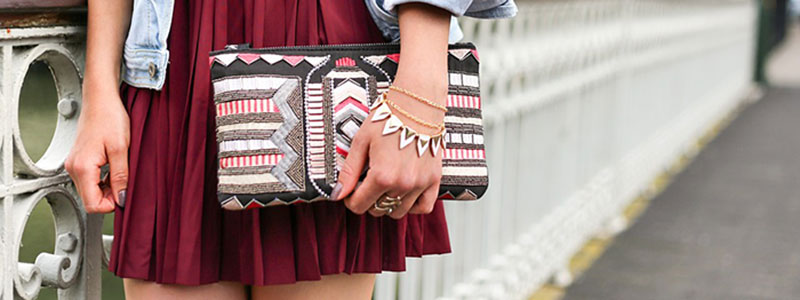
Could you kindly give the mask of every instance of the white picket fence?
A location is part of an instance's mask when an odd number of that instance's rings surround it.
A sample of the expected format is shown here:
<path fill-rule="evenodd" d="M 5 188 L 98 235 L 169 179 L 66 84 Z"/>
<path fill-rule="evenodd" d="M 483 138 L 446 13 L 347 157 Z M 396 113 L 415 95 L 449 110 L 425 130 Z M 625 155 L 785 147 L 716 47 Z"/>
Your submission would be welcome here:
<path fill-rule="evenodd" d="M 536 0 L 518 2 L 520 10 L 515 19 L 495 21 L 461 20 L 467 38 L 477 44 L 482 62 L 482 89 L 485 102 L 487 152 L 490 169 L 490 189 L 481 201 L 470 203 L 447 203 L 446 210 L 453 251 L 451 255 L 408 260 L 408 272 L 380 274 L 375 299 L 523 299 L 549 280 L 566 286 L 572 279 L 566 268 L 570 257 L 590 238 L 599 234 L 613 234 L 626 226 L 621 210 L 637 195 L 648 189 L 653 179 L 686 152 L 694 150 L 696 139 L 739 104 L 750 89 L 755 42 L 756 1 L 722 0 Z"/>
<path fill-rule="evenodd" d="M 490 189 L 480 202 L 446 204 L 453 254 L 408 260 L 408 272 L 381 274 L 377 282 L 375 299 L 522 299 L 551 279 L 565 286 L 571 279 L 566 269 L 569 258 L 590 236 L 615 233 L 626 225 L 619 213 L 634 196 L 647 189 L 651 180 L 679 156 L 694 149 L 694 141 L 713 124 L 737 106 L 751 86 L 752 60 L 754 56 L 755 2 L 746 0 L 517 0 L 521 10 L 515 19 L 495 21 L 461 20 L 467 39 L 477 43 L 482 61 L 482 87 L 485 104 L 487 150 L 490 167 Z M 59 299 L 100 299 L 100 276 L 104 240 L 100 233 L 101 217 L 84 214 L 61 166 L 74 137 L 83 62 L 84 29 L 76 26 L 11 29 L 0 34 L 0 299 L 35 299 L 42 285 L 58 286 Z M 54 138 L 43 159 L 34 163 L 26 153 L 18 126 L 19 92 L 29 63 L 42 59 L 51 66 L 58 86 L 58 123 Z M 56 217 L 56 243 L 53 253 L 41 253 L 33 264 L 18 261 L 21 236 L 31 210 L 46 197 Z"/>

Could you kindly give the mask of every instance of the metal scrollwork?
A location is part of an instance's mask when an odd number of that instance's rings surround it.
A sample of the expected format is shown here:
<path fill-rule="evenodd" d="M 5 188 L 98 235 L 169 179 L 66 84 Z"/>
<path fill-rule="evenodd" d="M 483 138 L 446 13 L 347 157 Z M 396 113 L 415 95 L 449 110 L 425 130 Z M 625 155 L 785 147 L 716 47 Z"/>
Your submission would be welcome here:
<path fill-rule="evenodd" d="M 85 29 L 78 26 L 54 26 L 50 27 L 14 28 L 0 32 L 0 271 L 0 300 L 21 299 L 36 299 L 42 287 L 56 288 L 59 299 L 100 299 L 100 270 L 103 258 L 103 247 L 101 231 L 102 216 L 86 214 L 63 168 L 63 163 L 74 142 L 81 103 L 81 81 L 84 52 Z M 20 133 L 19 120 L 20 92 L 30 65 L 35 62 L 43 62 L 47 65 L 54 80 L 58 99 L 52 103 L 58 111 L 55 131 L 49 145 L 41 159 L 35 161 L 28 155 Z M 22 236 L 31 212 L 42 200 L 46 200 L 52 211 L 55 223 L 55 246 L 52 252 L 39 253 L 34 263 L 18 262 Z"/>
<path fill-rule="evenodd" d="M 12 120 L 12 129 L 14 142 L 15 158 L 14 168 L 17 173 L 40 177 L 58 175 L 63 169 L 63 163 L 74 142 L 76 133 L 81 92 L 81 79 L 79 70 L 72 55 L 68 49 L 58 44 L 41 44 L 29 50 L 21 50 L 15 55 L 23 69 L 18 72 L 13 91 L 16 93 L 10 98 L 18 101 L 12 101 L 11 110 L 17 110 L 19 105 L 19 94 L 28 68 L 33 62 L 40 61 L 45 62 L 49 68 L 55 81 L 58 98 L 57 108 L 59 113 L 55 132 L 49 146 L 39 161 L 34 162 L 28 155 L 24 145 L 16 118 Z"/>
<path fill-rule="evenodd" d="M 33 209 L 42 199 L 46 199 L 52 210 L 56 227 L 56 243 L 54 253 L 42 253 L 38 255 L 33 266 L 26 266 L 24 270 L 20 269 L 18 273 L 18 280 L 15 287 L 19 295 L 36 295 L 41 285 L 65 289 L 70 288 L 77 280 L 82 260 L 82 253 L 85 231 L 84 225 L 81 219 L 80 205 L 76 196 L 63 186 L 52 186 L 21 197 L 14 204 L 14 210 L 21 213 L 15 215 L 15 223 L 18 230 L 17 240 L 21 241 L 24 225 L 28 222 L 28 217 Z M 40 282 L 40 286 L 36 286 L 30 282 Z"/>

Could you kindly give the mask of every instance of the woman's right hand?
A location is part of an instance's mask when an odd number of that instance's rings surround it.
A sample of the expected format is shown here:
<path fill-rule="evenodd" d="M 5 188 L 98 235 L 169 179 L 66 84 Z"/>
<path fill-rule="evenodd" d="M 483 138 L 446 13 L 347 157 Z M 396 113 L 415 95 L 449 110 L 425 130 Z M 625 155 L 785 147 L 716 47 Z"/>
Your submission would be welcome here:
<path fill-rule="evenodd" d="M 65 168 L 73 180 L 84 205 L 85 210 L 89 213 L 107 213 L 113 211 L 116 203 L 123 208 L 125 204 L 128 176 L 128 149 L 130 140 L 129 117 L 122 103 L 118 89 L 110 87 L 106 89 L 94 88 L 85 85 L 83 104 L 80 116 L 76 141 L 65 163 Z M 108 182 L 100 182 L 101 166 L 109 164 Z"/>

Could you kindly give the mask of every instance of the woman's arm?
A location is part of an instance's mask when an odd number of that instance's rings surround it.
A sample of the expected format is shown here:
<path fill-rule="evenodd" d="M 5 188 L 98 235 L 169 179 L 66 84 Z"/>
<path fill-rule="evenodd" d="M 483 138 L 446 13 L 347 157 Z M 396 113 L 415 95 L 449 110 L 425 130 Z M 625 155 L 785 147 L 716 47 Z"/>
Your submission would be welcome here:
<path fill-rule="evenodd" d="M 127 185 L 128 171 L 129 119 L 119 95 L 119 79 L 123 45 L 131 19 L 132 0 L 88 0 L 88 17 L 87 48 L 82 102 L 77 139 L 64 166 L 71 176 L 82 199 L 86 211 L 92 213 L 114 211 L 114 201 L 124 207 L 125 192 Z M 100 167 L 108 162 L 110 166 L 110 187 L 100 181 Z"/>
<path fill-rule="evenodd" d="M 442 169 L 442 150 L 434 157 L 429 154 L 418 156 L 415 144 L 400 150 L 398 144 L 399 132 L 386 136 L 382 135 L 383 122 L 371 122 L 371 113 L 353 140 L 349 154 L 339 174 L 339 183 L 334 189 L 332 197 L 336 199 L 346 198 L 345 203 L 348 208 L 359 214 L 368 211 L 376 217 L 384 213 L 369 208 L 384 195 L 402 198 L 402 204 L 389 215 L 394 218 L 400 218 L 407 213 L 429 213 L 433 208 L 437 197 Z M 398 6 L 401 41 L 401 57 L 393 85 L 409 90 L 434 102 L 445 105 L 448 86 L 447 75 L 447 54 L 450 13 L 430 5 L 418 3 L 409 3 Z M 432 123 L 442 124 L 445 113 L 393 90 L 386 96 L 404 109 L 417 117 Z M 421 133 L 433 135 L 436 131 L 420 126 L 395 111 L 394 115 L 398 117 L 407 125 Z M 356 188 L 359 175 L 368 163 L 369 171 L 362 184 Z"/>

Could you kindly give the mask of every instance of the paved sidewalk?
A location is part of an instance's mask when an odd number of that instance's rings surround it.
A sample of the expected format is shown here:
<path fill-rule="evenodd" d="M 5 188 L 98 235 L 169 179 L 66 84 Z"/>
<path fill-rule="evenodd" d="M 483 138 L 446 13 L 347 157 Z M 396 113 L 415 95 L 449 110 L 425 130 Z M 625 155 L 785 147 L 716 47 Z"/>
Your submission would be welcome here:
<path fill-rule="evenodd" d="M 651 205 L 636 224 L 617 238 L 602 257 L 576 282 L 567 290 L 565 299 L 621 300 L 698 299 L 800 299 L 800 88 L 773 88 L 768 91 L 765 99 L 749 107 L 700 154 L 696 159 Z"/>
<path fill-rule="evenodd" d="M 596 300 L 725 299 L 800 299 L 800 24 L 795 24 L 785 42 L 772 56 L 768 68 L 769 81 L 776 87 L 768 89 L 765 98 L 749 107 L 700 154 L 651 205 L 635 224 L 616 239 L 601 258 L 568 289 L 564 300 Z"/>

